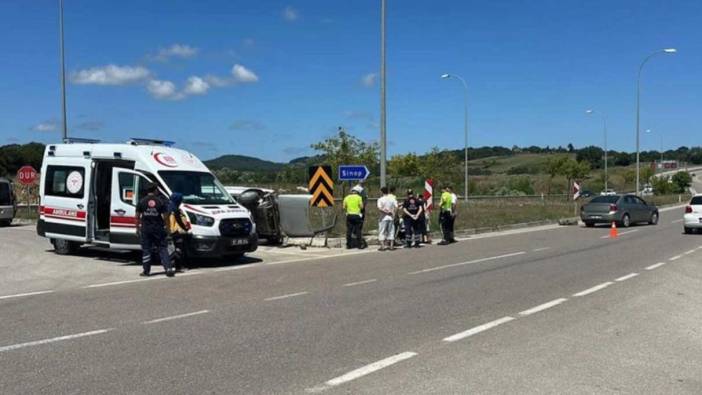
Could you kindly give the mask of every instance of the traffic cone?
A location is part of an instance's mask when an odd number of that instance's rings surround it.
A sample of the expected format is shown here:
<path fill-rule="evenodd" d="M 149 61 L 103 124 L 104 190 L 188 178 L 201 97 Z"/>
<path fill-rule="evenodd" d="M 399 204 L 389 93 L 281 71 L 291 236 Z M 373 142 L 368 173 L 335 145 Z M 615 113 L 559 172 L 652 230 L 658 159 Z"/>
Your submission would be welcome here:
<path fill-rule="evenodd" d="M 616 223 L 614 220 L 610 229 L 610 235 L 609 233 L 610 238 L 617 238 L 618 236 L 618 232 L 617 228 Z"/>

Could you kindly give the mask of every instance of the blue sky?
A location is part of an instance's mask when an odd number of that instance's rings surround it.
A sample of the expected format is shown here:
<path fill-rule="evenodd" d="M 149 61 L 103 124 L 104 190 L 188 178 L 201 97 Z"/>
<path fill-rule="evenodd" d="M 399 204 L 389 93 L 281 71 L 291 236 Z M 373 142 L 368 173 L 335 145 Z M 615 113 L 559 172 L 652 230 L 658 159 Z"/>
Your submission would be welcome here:
<path fill-rule="evenodd" d="M 365 140 L 377 140 L 379 111 L 379 0 L 217 1 L 125 1 L 65 0 L 65 25 L 69 135 L 123 142 L 128 137 L 168 138 L 206 159 L 230 152 L 280 161 L 311 153 L 308 145 L 329 135 L 340 125 Z M 699 117 L 702 107 L 702 36 L 699 29 L 701 1 L 604 1 L 542 0 L 450 1 L 388 0 L 388 125 L 389 153 L 424 152 L 433 147 L 462 148 L 463 96 L 459 81 L 438 78 L 444 72 L 462 75 L 469 83 L 470 145 L 601 145 L 601 122 L 583 112 L 590 107 L 608 114 L 611 149 L 634 150 L 636 71 L 641 60 L 652 51 L 667 47 L 679 48 L 678 54 L 655 57 L 643 70 L 642 129 L 652 129 L 655 135 L 642 135 L 642 149 L 658 149 L 662 132 L 665 148 L 700 144 Z M 58 77 L 58 0 L 6 1 L 0 2 L 0 74 L 0 144 L 31 141 L 56 142 L 60 137 L 60 87 Z"/>

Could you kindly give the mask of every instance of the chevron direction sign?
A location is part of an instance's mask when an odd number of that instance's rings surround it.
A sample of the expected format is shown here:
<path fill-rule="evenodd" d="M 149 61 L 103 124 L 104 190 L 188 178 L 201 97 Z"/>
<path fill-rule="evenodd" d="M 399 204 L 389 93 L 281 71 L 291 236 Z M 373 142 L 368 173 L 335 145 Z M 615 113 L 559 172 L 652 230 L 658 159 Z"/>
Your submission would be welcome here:
<path fill-rule="evenodd" d="M 325 165 L 319 166 L 312 166 L 308 168 L 309 179 L 308 190 L 312 197 L 310 202 L 311 206 L 323 208 L 326 207 L 332 207 L 334 203 L 332 171 L 331 166 Z"/>

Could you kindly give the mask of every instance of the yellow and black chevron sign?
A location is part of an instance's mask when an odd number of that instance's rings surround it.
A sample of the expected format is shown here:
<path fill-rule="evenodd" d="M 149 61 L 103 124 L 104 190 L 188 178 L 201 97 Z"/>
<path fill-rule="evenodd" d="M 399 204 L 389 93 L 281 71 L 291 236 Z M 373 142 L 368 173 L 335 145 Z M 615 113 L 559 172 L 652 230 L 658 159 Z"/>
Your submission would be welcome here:
<path fill-rule="evenodd" d="M 324 208 L 325 207 L 332 207 L 334 203 L 333 189 L 334 183 L 331 175 L 332 173 L 331 166 L 325 165 L 320 166 L 311 166 L 308 171 L 309 179 L 308 189 L 312 197 L 310 202 L 311 206 Z"/>

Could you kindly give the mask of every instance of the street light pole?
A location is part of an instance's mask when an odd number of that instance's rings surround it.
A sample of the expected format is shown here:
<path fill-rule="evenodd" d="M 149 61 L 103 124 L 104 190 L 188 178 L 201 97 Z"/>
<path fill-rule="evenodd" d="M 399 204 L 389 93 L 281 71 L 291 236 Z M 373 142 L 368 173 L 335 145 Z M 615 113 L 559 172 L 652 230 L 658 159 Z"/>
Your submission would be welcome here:
<path fill-rule="evenodd" d="M 61 94 L 62 118 L 62 142 L 68 139 L 67 130 L 66 101 L 65 72 L 64 45 L 64 34 L 63 11 L 63 0 L 59 0 L 59 16 L 60 38 L 60 72 Z"/>
<path fill-rule="evenodd" d="M 462 84 L 464 88 L 464 201 L 468 201 L 468 87 L 466 81 L 461 77 L 457 75 L 453 74 L 444 74 L 440 77 L 444 79 L 453 78 L 458 79 Z"/>
<path fill-rule="evenodd" d="M 605 191 L 608 190 L 608 147 L 607 126 L 606 115 L 603 113 L 598 113 L 601 115 L 603 123 L 604 143 L 604 187 Z M 586 111 L 587 114 L 592 114 L 596 111 L 591 109 Z"/>
<path fill-rule="evenodd" d="M 640 86 L 642 70 L 645 64 L 654 56 L 667 53 L 672 54 L 678 51 L 674 48 L 667 48 L 655 52 L 646 57 L 641 63 L 638 71 L 637 86 L 636 113 L 636 191 L 636 195 L 640 195 Z"/>
<path fill-rule="evenodd" d="M 380 170 L 380 183 L 381 187 L 386 186 L 387 146 L 386 119 L 386 67 L 385 63 L 386 59 L 386 40 L 385 36 L 386 4 L 386 0 L 381 0 L 381 54 L 380 87 Z"/>

